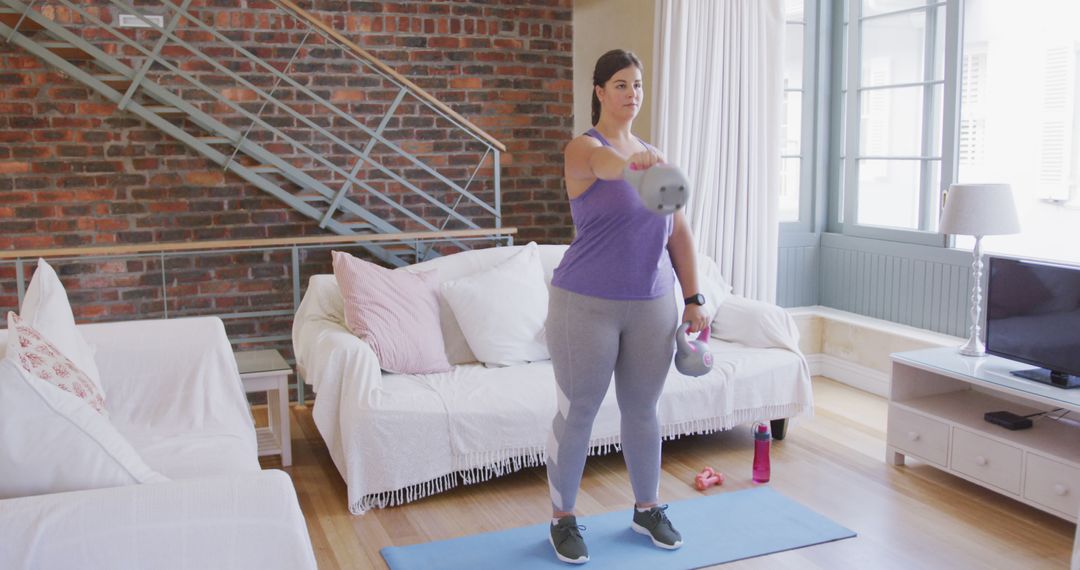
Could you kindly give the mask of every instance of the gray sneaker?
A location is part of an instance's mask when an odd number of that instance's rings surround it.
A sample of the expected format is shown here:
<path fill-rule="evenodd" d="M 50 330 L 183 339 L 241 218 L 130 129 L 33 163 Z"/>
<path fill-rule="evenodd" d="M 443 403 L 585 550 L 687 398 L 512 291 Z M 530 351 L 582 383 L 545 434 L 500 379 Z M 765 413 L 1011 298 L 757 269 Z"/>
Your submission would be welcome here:
<path fill-rule="evenodd" d="M 665 512 L 669 505 L 660 505 L 641 512 L 635 507 L 631 528 L 637 533 L 650 536 L 654 545 L 658 547 L 671 550 L 678 549 L 682 544 L 681 535 L 672 525 Z"/>
<path fill-rule="evenodd" d="M 576 517 L 572 515 L 568 515 L 559 519 L 557 524 L 551 524 L 549 540 L 553 547 L 557 558 L 564 562 L 574 564 L 583 564 L 589 561 L 588 550 L 580 532 L 586 528 L 577 524 Z"/>

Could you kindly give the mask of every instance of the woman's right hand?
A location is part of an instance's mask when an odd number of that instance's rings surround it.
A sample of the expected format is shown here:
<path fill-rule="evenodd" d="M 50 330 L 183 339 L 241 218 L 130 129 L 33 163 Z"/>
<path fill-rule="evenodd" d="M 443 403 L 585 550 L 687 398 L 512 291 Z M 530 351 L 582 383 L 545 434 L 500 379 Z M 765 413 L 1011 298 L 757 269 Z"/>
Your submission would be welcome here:
<path fill-rule="evenodd" d="M 656 165 L 662 161 L 659 155 L 656 151 L 651 149 L 632 154 L 627 160 L 627 167 L 633 170 L 644 170 Z"/>

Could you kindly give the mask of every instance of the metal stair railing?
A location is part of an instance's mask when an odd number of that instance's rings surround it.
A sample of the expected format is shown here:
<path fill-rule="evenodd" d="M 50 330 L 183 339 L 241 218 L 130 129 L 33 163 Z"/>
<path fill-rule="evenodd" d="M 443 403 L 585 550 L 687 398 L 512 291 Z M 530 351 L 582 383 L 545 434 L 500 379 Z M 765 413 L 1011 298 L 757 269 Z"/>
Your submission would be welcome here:
<path fill-rule="evenodd" d="M 36 42 L 18 33 L 10 35 L 12 42 L 38 57 L 117 104 L 122 96 L 117 90 L 55 53 L 46 45 Z M 216 163 L 223 165 L 228 161 L 226 156 L 170 122 L 151 106 L 139 104 L 133 101 L 129 103 L 128 110 L 169 135 L 186 144 Z M 262 190 L 276 197 L 308 217 L 318 219 L 322 212 L 295 197 L 251 168 L 235 163 L 229 169 Z M 191 106 L 178 97 L 151 82 L 143 86 L 153 97 L 172 104 L 173 108 L 182 110 L 205 130 L 223 132 L 227 137 L 233 131 L 214 119 Z M 132 74 L 132 70 L 101 50 L 87 44 L 78 47 L 93 56 L 97 63 L 126 78 Z M 403 265 L 404 261 L 395 254 L 380 246 L 366 246 L 377 258 L 394 265 Z M 281 159 L 253 144 L 247 151 L 254 156 L 265 155 L 260 157 L 269 162 L 284 164 Z M 43 23 L 45 29 L 57 36 L 75 43 L 65 45 L 78 45 L 80 38 L 63 29 L 51 29 L 49 23 Z M 355 233 L 348 226 L 336 221 L 327 227 L 343 236 Z M 328 196 L 333 191 L 311 178 L 311 185 Z M 396 229 L 371 214 L 373 221 L 391 228 L 383 233 L 397 233 Z M 0 23 L 0 32 L 8 31 L 6 25 Z M 13 4 L 13 0 L 0 0 L 7 5 Z"/>
<path fill-rule="evenodd" d="M 49 47 L 12 31 L 9 35 L 13 42 L 103 95 L 112 102 L 118 102 L 122 97 L 117 90 L 53 52 Z M 38 23 L 54 36 L 67 41 L 67 45 L 91 55 L 97 64 L 126 79 L 132 78 L 133 70 L 105 52 L 89 44 L 76 35 L 27 7 L 23 11 L 23 15 Z M 168 121 L 150 106 L 130 102 L 128 110 L 199 152 L 216 163 L 224 165 L 228 162 L 223 154 Z M 232 140 L 238 140 L 238 134 L 234 131 L 153 82 L 145 82 L 142 87 L 150 96 L 187 114 L 195 123 L 208 132 L 217 132 Z M 234 163 L 228 168 L 257 187 L 280 199 L 301 213 L 318 220 L 322 212 L 302 201 L 258 173 L 255 169 Z M 247 142 L 244 149 L 247 153 L 265 162 L 284 167 L 287 163 L 256 145 Z M 365 247 L 377 257 L 394 266 L 406 263 L 399 256 L 383 247 L 372 245 Z M 357 207 L 381 233 L 397 233 L 397 229 L 379 218 Z M 334 191 L 302 173 L 295 173 L 308 188 L 313 188 L 328 197 Z M 326 226 L 336 233 L 347 235 L 356 233 L 346 225 L 336 221 Z M 23 8 L 17 0 L 0 0 L 9 7 Z M 82 11 L 84 17 L 96 18 Z M 0 24 L 0 32 L 7 26 Z"/>
<path fill-rule="evenodd" d="M 254 116 L 218 92 L 208 88 L 175 66 L 165 62 L 159 62 L 215 97 L 221 102 L 273 132 L 332 170 L 346 177 L 347 181 L 357 184 L 403 214 L 417 222 L 426 229 L 435 230 L 434 226 L 408 211 L 394 201 L 365 183 L 349 175 L 314 151 L 267 123 L 258 116 Z M 271 66 L 202 22 L 185 14 L 196 25 L 246 56 L 253 62 L 297 88 L 361 130 L 373 136 L 399 154 L 409 159 L 448 184 L 453 183 L 395 145 L 373 133 L 365 126 L 307 88 Z M 286 112 L 355 154 L 357 150 L 299 113 L 232 72 L 207 55 L 181 39 L 173 36 L 176 42 L 216 69 L 238 80 L 240 84 L 252 90 Z M 375 162 L 368 160 L 371 164 L 397 182 L 419 194 L 423 197 L 463 223 L 468 227 L 475 228 L 476 224 L 454 213 L 432 197 L 392 171 Z M 63 4 L 78 11 L 86 18 L 107 29 L 124 42 L 150 57 L 154 56 L 88 12 L 80 9 L 67 0 L 60 0 Z M 109 0 L 113 4 L 133 12 L 148 25 L 154 25 L 143 15 L 138 13 L 134 7 L 121 0 Z M 287 174 L 293 170 L 290 164 L 275 165 Z M 468 191 L 455 185 L 455 189 L 475 199 Z M 500 222 L 498 212 L 489 208 L 496 217 L 496 228 Z M 178 9 L 179 8 L 167 1 L 162 4 Z M 396 107 L 392 107 L 386 115 L 392 115 Z M 242 137 L 240 145 L 248 141 Z"/>
<path fill-rule="evenodd" d="M 374 141 L 378 141 L 435 177 L 495 216 L 497 228 L 502 220 L 499 211 L 476 197 L 465 188 L 443 176 L 433 168 L 381 136 L 381 131 L 374 132 L 353 117 L 285 74 L 267 63 L 223 35 L 217 30 L 190 15 L 167 0 L 163 0 L 162 4 L 169 9 L 175 10 L 200 28 L 249 58 L 253 62 L 276 76 L 276 82 L 283 80 L 370 136 L 369 145 Z M 478 226 L 448 209 L 442 204 L 392 171 L 369 159 L 366 154 L 329 133 L 321 127 L 282 103 L 252 84 L 236 75 L 216 61 L 173 34 L 169 33 L 165 36 L 175 41 L 220 71 L 237 79 L 242 84 L 290 114 L 306 123 L 312 128 L 341 145 L 358 157 L 425 198 L 432 203 L 468 226 L 474 228 Z M 398 97 L 384 116 L 383 126 L 393 114 L 404 95 L 409 93 L 415 86 L 398 80 L 370 61 L 359 57 L 351 50 L 347 50 L 356 60 L 400 88 Z M 430 109 L 438 113 L 488 147 L 488 151 L 499 152 L 499 147 L 462 126 L 445 112 L 433 105 L 428 99 L 417 98 Z M 135 14 L 148 25 L 154 25 L 143 15 L 138 13 L 135 7 L 122 0 L 108 0 L 113 4 L 123 8 Z M 347 178 L 346 184 L 356 183 L 362 184 L 354 178 L 357 168 L 347 176 L 335 166 L 333 169 Z M 338 44 L 343 45 L 328 34 L 322 26 L 314 29 L 323 37 Z M 284 11 L 283 3 L 274 1 L 280 12 Z M 233 103 L 224 97 L 220 97 L 221 101 Z M 68 0 L 60 0 L 67 5 L 72 3 Z M 369 187 L 365 187 L 370 193 L 375 191 Z M 289 3 L 296 11 L 303 12 Z M 304 19 L 305 23 L 312 24 L 310 20 Z M 496 165 L 499 158 L 496 154 Z M 496 198 L 500 194 L 496 190 Z"/>
<path fill-rule="evenodd" d="M 450 109 L 405 78 L 397 74 L 382 62 L 343 36 L 325 23 L 299 7 L 290 0 L 271 0 L 277 5 L 296 15 L 307 22 L 328 41 L 338 46 L 371 70 L 407 91 L 414 94 L 427 107 L 486 145 L 487 149 L 465 187 L 466 189 L 482 165 L 487 153 L 492 153 L 494 161 L 494 209 L 501 213 L 500 172 L 500 156 L 506 149 L 503 144 Z M 458 196 L 452 209 L 455 211 L 463 196 Z M 496 227 L 500 227 L 501 217 L 496 213 Z M 449 215 L 440 227 L 444 228 L 450 219 Z"/>
<path fill-rule="evenodd" d="M 305 288 L 302 263 L 311 253 L 323 254 L 326 250 L 365 246 L 370 243 L 407 244 L 416 249 L 454 239 L 477 244 L 512 245 L 517 228 L 505 227 L 437 232 L 402 233 L 394 235 L 324 236 L 154 244 L 139 244 L 0 251 L 0 268 L 14 267 L 15 308 L 21 305 L 25 296 L 30 264 L 43 257 L 55 265 L 59 262 L 97 263 L 121 260 L 143 260 L 156 263 L 158 269 L 149 268 L 144 276 L 151 277 L 155 272 L 159 278 L 140 281 L 140 286 L 155 288 L 160 294 L 150 302 L 160 302 L 160 309 L 155 313 L 144 315 L 138 318 L 169 318 L 173 316 L 216 316 L 227 323 L 241 321 L 294 316 L 299 308 Z M 287 267 L 287 273 L 252 277 L 265 282 L 288 282 L 288 287 L 280 287 L 280 291 L 288 291 L 288 301 L 280 300 L 267 306 L 260 305 L 256 310 L 244 310 L 234 307 L 223 313 L 214 308 L 185 306 L 184 299 L 188 296 L 170 275 L 167 261 L 175 259 L 252 253 L 267 255 L 287 253 L 289 260 L 280 259 L 277 265 Z M 291 334 L 233 334 L 229 337 L 232 345 L 239 346 L 258 344 L 269 345 L 291 341 Z M 289 387 L 296 390 L 298 404 L 305 405 L 305 387 L 302 377 Z M 179 290 L 174 296 L 169 293 L 170 289 Z M 131 315 L 123 315 L 126 321 Z"/>
<path fill-rule="evenodd" d="M 495 227 L 500 227 L 500 152 L 505 148 L 487 134 L 470 129 L 431 102 L 432 98 L 378 62 L 368 61 L 357 55 L 355 44 L 345 52 L 400 89 L 374 131 L 287 74 L 312 32 L 337 45 L 344 39 L 288 2 L 275 4 L 280 13 L 295 20 L 298 9 L 307 31 L 284 70 L 279 70 L 187 12 L 188 0 L 179 5 L 166 0 L 161 4 L 173 12 L 167 26 L 160 27 L 124 0 L 108 0 L 112 4 L 134 15 L 160 34 L 153 50 L 149 50 L 82 7 L 67 0 L 58 2 L 144 56 L 143 65 L 136 71 L 33 9 L 36 0 L 25 6 L 18 0 L 0 0 L 2 4 L 22 13 L 18 22 L 28 21 L 90 55 L 98 65 L 130 82 L 124 93 L 62 59 L 50 49 L 18 33 L 19 24 L 9 29 L 1 22 L 0 28 L 11 40 L 45 60 L 199 152 L 293 207 L 336 233 L 352 234 L 358 225 L 386 234 L 401 231 L 346 197 L 355 185 L 427 230 L 444 229 L 452 218 L 472 229 L 479 226 L 455 211 L 464 198 L 494 216 Z M 465 185 L 459 185 L 413 155 L 383 137 L 383 130 L 406 95 L 412 96 L 487 147 Z M 201 60 L 263 99 L 259 112 L 253 114 L 161 56 L 162 49 L 170 42 L 183 47 Z M 188 21 L 274 76 L 274 86 L 267 93 L 178 36 L 174 28 L 183 20 Z M 248 129 L 240 134 L 145 76 L 155 62 L 248 120 Z M 370 138 L 362 150 L 352 145 L 273 96 L 279 84 L 286 83 Z M 265 120 L 261 113 L 270 104 L 356 157 L 349 172 Z M 256 124 L 345 180 L 340 190 L 333 190 L 247 137 Z M 434 177 L 458 195 L 450 207 L 370 156 L 370 152 L 377 142 Z M 447 215 L 439 228 L 356 176 L 366 163 Z M 168 106 L 178 109 L 204 130 L 220 137 L 194 137 L 160 116 L 159 111 L 131 100 L 137 90 Z M 329 206 L 322 212 L 260 175 L 270 169 L 298 186 L 317 193 Z M 490 154 L 493 158 L 494 206 L 485 203 L 468 190 Z M 364 224 L 349 224 L 335 221 L 332 216 L 338 210 L 365 220 Z M 234 159 L 240 151 L 268 168 L 243 166 Z M 210 145 L 221 140 L 234 145 L 232 155 L 227 157 Z M 372 250 L 378 256 L 396 265 L 403 262 L 392 253 Z M 412 251 L 418 259 L 428 252 Z"/>

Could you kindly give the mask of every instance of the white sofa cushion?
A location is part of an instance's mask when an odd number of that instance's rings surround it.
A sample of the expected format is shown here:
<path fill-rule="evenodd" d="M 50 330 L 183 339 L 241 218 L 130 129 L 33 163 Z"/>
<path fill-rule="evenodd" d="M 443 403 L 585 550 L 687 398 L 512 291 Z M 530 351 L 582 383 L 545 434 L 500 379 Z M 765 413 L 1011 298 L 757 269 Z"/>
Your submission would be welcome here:
<path fill-rule="evenodd" d="M 80 398 L 40 379 L 29 376 L 16 361 L 17 353 L 9 343 L 17 341 L 18 334 L 10 331 L 7 355 L 0 363 L 0 474 L 0 499 L 86 489 L 99 488 L 168 480 L 148 467 L 131 445 L 126 441 L 106 417 L 96 412 Z"/>
<path fill-rule="evenodd" d="M 211 428 L 193 429 L 180 433 L 164 435 L 143 432 L 126 432 L 116 426 L 149 467 L 173 480 L 227 475 L 261 470 L 257 455 L 253 454 L 245 437 L 241 434 L 228 431 L 222 428 Z"/>
<path fill-rule="evenodd" d="M 151 455 L 142 453 L 141 442 L 191 434 L 222 433 L 243 441 L 247 450 L 237 456 L 245 458 L 252 469 L 258 469 L 256 434 L 233 352 L 222 321 L 216 317 L 182 317 L 80 325 L 80 331 L 97 350 L 96 355 L 106 388 L 113 396 L 108 401 L 111 422 L 153 468 L 168 476 L 174 476 L 165 467 L 152 462 Z"/>
<path fill-rule="evenodd" d="M 38 331 L 50 341 L 81 370 L 82 370 L 105 396 L 93 350 L 77 329 L 73 314 L 66 292 L 55 271 L 44 259 L 39 259 L 34 274 L 28 286 L 20 308 L 20 317 L 29 326 Z"/>
<path fill-rule="evenodd" d="M 548 289 L 545 283 L 537 244 L 532 242 L 505 261 L 489 269 L 451 281 L 444 281 L 440 287 L 442 296 L 450 307 L 476 359 L 488 366 L 507 366 L 549 359 L 544 326 L 548 308 Z"/>
<path fill-rule="evenodd" d="M 157 570 L 212 569 L 305 570 L 317 568 L 309 534 L 290 477 L 286 472 L 275 469 L 151 485 L 132 486 L 12 499 L 0 503 L 0 569 Z"/>

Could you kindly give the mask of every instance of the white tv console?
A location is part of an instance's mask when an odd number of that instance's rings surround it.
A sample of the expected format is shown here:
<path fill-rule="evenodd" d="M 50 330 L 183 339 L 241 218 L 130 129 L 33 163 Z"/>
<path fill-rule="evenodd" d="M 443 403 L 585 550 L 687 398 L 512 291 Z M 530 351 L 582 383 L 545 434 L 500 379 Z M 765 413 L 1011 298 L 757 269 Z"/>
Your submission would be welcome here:
<path fill-rule="evenodd" d="M 948 347 L 893 353 L 887 436 L 887 461 L 902 466 L 907 454 L 948 472 L 1075 523 L 1080 509 L 1080 389 L 1065 390 L 1009 375 L 1009 371 L 1033 367 L 995 356 L 967 357 L 959 355 L 956 348 Z M 1014 431 L 986 422 L 983 417 L 984 412 L 1006 410 L 1022 415 L 1061 408 L 1070 412 L 1063 420 L 1054 421 L 1062 412 L 1034 418 L 1034 427 Z"/>

